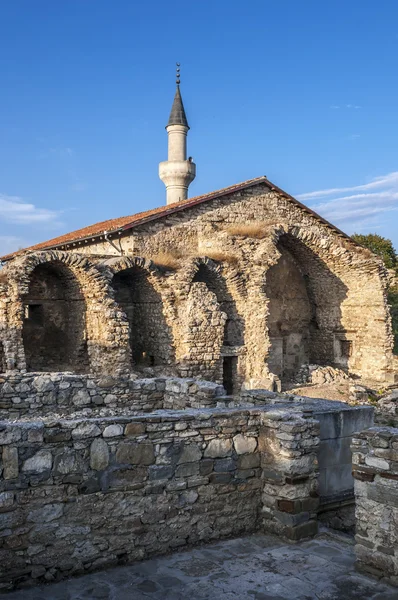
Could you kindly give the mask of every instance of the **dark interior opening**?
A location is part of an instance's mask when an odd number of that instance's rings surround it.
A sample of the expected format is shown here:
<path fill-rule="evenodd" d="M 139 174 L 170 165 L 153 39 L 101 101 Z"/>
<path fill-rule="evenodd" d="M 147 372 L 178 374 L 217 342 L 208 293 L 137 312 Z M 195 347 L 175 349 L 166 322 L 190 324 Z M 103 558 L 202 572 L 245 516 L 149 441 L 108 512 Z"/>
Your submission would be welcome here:
<path fill-rule="evenodd" d="M 227 395 L 232 395 L 234 392 L 234 381 L 236 381 L 237 366 L 237 362 L 238 358 L 234 356 L 223 356 L 223 385 L 226 391 Z"/>

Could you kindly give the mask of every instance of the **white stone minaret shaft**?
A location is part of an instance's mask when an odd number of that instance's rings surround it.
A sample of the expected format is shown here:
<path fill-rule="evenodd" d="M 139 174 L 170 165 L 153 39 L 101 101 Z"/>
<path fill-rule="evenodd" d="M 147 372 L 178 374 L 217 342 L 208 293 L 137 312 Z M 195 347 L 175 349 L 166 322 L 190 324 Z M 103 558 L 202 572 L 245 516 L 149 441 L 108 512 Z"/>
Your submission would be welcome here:
<path fill-rule="evenodd" d="M 180 92 L 179 82 L 179 68 L 177 71 L 177 88 L 169 120 L 166 128 L 168 135 L 168 160 L 159 164 L 159 176 L 166 186 L 166 203 L 170 204 L 188 199 L 188 188 L 190 184 L 194 179 L 196 174 L 196 167 L 191 158 L 187 161 L 187 135 L 189 128 Z"/>

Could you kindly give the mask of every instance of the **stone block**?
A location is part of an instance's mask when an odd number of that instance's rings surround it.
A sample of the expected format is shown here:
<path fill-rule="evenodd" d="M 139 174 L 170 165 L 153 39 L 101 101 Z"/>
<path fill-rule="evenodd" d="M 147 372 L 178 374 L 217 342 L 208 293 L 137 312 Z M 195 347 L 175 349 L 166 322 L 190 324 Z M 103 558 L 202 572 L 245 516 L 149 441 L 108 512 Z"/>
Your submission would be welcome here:
<path fill-rule="evenodd" d="M 3 476 L 5 480 L 16 479 L 19 475 L 18 452 L 18 448 L 11 446 L 5 446 L 2 453 L 3 467 Z"/>
<path fill-rule="evenodd" d="M 368 499 L 381 504 L 386 505 L 390 507 L 398 508 L 398 488 L 393 488 L 385 485 L 373 484 L 367 487 L 367 495 Z"/>
<path fill-rule="evenodd" d="M 236 468 L 236 461 L 232 458 L 227 458 L 223 459 L 218 459 L 214 461 L 214 471 L 217 472 L 227 472 L 234 471 Z"/>
<path fill-rule="evenodd" d="M 376 457 L 377 456 L 367 455 L 365 459 L 365 464 L 376 469 L 385 470 L 389 470 L 390 466 L 389 461 L 388 463 L 385 459 Z"/>
<path fill-rule="evenodd" d="M 153 444 L 149 442 L 133 443 L 135 442 L 123 442 L 118 447 L 116 454 L 117 463 L 139 465 L 152 465 L 155 461 L 155 457 Z"/>
<path fill-rule="evenodd" d="M 211 473 L 209 477 L 209 480 L 211 484 L 227 484 L 231 481 L 232 477 L 231 473 Z"/>
<path fill-rule="evenodd" d="M 125 436 L 134 436 L 139 435 L 145 433 L 146 429 L 145 423 L 137 422 L 131 422 L 133 423 L 128 423 L 125 428 Z"/>
<path fill-rule="evenodd" d="M 260 466 L 260 460 L 261 458 L 260 453 L 256 453 L 252 454 L 248 454 L 239 456 L 237 462 L 237 467 L 240 469 L 247 469 L 256 468 Z"/>
<path fill-rule="evenodd" d="M 117 424 L 113 424 L 106 427 L 105 428 L 103 432 L 103 437 L 106 438 L 110 438 L 117 437 L 123 435 L 123 428 L 121 425 Z"/>
<path fill-rule="evenodd" d="M 0 430 L 0 445 L 6 445 L 14 443 L 20 441 L 21 437 L 21 431 L 19 428 L 13 427 L 9 427 L 11 428 Z"/>
<path fill-rule="evenodd" d="M 0 495 L 0 513 L 7 512 L 13 508 L 14 504 L 14 499 L 15 497 L 14 492 L 10 491 L 5 491 L 7 492 L 1 492 Z"/>
<path fill-rule="evenodd" d="M 208 444 L 205 450 L 204 455 L 205 457 L 216 458 L 220 458 L 230 456 L 232 452 L 232 439 L 212 439 Z"/>
<path fill-rule="evenodd" d="M 316 520 L 312 520 L 299 524 L 296 526 L 290 526 L 284 527 L 283 532 L 283 536 L 291 540 L 296 541 L 310 537 L 312 537 L 317 534 L 318 530 L 318 524 Z"/>
<path fill-rule="evenodd" d="M 151 465 L 148 471 L 150 480 L 156 480 L 169 479 L 173 476 L 174 470 L 172 466 L 164 465 Z"/>
<path fill-rule="evenodd" d="M 41 473 L 49 471 L 52 467 L 53 458 L 51 452 L 47 450 L 39 450 L 38 452 L 24 462 L 22 468 L 22 472 Z"/>
<path fill-rule="evenodd" d="M 186 463 L 184 464 L 178 465 L 175 472 L 175 477 L 177 478 L 194 476 L 199 474 L 199 464 L 197 463 Z"/>
<path fill-rule="evenodd" d="M 204 476 L 210 474 L 213 470 L 214 464 L 214 460 L 210 459 L 201 459 L 199 463 L 199 470 L 200 474 Z"/>
<path fill-rule="evenodd" d="M 84 423 L 72 430 L 72 439 L 82 439 L 99 436 L 102 433 L 98 426 L 94 423 Z"/>
<path fill-rule="evenodd" d="M 202 457 L 202 451 L 197 444 L 186 444 L 183 448 L 181 455 L 178 462 L 181 463 L 189 463 L 199 461 Z"/>
<path fill-rule="evenodd" d="M 106 469 L 109 463 L 109 449 L 107 444 L 104 440 L 100 438 L 95 438 L 91 444 L 90 449 L 90 465 L 91 469 L 98 471 Z"/>
<path fill-rule="evenodd" d="M 41 507 L 30 512 L 27 517 L 28 522 L 41 523 L 48 523 L 55 520 L 59 519 L 63 514 L 64 508 L 63 504 L 47 504 Z"/>
<path fill-rule="evenodd" d="M 257 439 L 254 437 L 249 437 L 242 434 L 234 435 L 233 442 L 235 450 L 238 455 L 252 453 L 256 450 L 257 446 Z"/>

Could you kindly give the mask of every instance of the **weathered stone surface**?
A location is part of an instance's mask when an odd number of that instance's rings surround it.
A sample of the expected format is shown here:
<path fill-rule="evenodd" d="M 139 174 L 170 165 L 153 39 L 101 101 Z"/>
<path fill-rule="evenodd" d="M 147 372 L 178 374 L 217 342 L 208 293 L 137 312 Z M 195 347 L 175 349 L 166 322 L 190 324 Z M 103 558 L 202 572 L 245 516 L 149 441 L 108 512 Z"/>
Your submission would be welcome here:
<path fill-rule="evenodd" d="M 398 429 L 383 427 L 373 427 L 355 435 L 351 445 L 355 482 L 356 547 L 357 568 L 362 571 L 366 571 L 378 577 L 383 577 L 398 585 L 398 556 L 390 551 L 398 546 L 398 531 L 397 527 L 398 519 L 398 462 L 394 456 L 394 445 L 398 437 Z M 388 462 L 375 453 L 388 457 Z"/>
<path fill-rule="evenodd" d="M 74 405 L 79 406 L 85 406 L 90 404 L 91 402 L 91 398 L 87 390 L 81 389 L 78 390 L 78 391 L 74 393 L 71 399 Z"/>
<path fill-rule="evenodd" d="M 366 465 L 379 469 L 386 470 L 388 470 L 390 465 L 387 461 L 381 458 L 377 458 L 377 457 L 371 455 L 366 457 L 365 462 Z"/>
<path fill-rule="evenodd" d="M 109 462 L 109 449 L 107 444 L 104 440 L 100 438 L 95 438 L 90 447 L 90 467 L 94 470 L 100 471 L 104 469 L 108 466 Z"/>
<path fill-rule="evenodd" d="M 5 512 L 11 509 L 11 508 L 14 504 L 14 492 L 9 491 L 7 492 L 1 492 L 0 495 L 0 513 Z"/>
<path fill-rule="evenodd" d="M 79 426 L 75 429 L 73 429 L 72 434 L 73 439 L 81 439 L 93 437 L 101 435 L 101 431 L 96 424 L 87 423 L 83 423 L 83 424 Z"/>
<path fill-rule="evenodd" d="M 2 451 L 3 469 L 3 476 L 5 480 L 13 479 L 17 478 L 19 473 L 18 454 L 18 448 L 10 446 L 5 446 Z"/>
<path fill-rule="evenodd" d="M 51 452 L 47 450 L 39 450 L 38 452 L 24 462 L 22 467 L 22 471 L 27 472 L 34 472 L 41 473 L 51 469 L 52 465 L 53 458 Z"/>
<path fill-rule="evenodd" d="M 126 426 L 125 431 L 125 435 L 128 436 L 133 436 L 141 434 L 145 432 L 145 425 L 146 424 L 142 423 L 132 422 L 134 423 L 128 423 Z"/>
<path fill-rule="evenodd" d="M 232 439 L 215 439 L 211 440 L 205 450 L 204 455 L 206 457 L 214 458 L 223 457 L 229 456 L 232 452 Z"/>
<path fill-rule="evenodd" d="M 185 463 L 196 462 L 202 458 L 202 450 L 195 444 L 188 444 L 190 445 L 185 445 L 181 454 L 180 458 L 178 462 L 181 463 Z"/>
<path fill-rule="evenodd" d="M 34 510 L 29 513 L 27 519 L 29 522 L 40 523 L 46 523 L 51 522 L 59 518 L 63 513 L 63 504 L 47 504 L 42 507 Z"/>
<path fill-rule="evenodd" d="M 255 451 L 257 446 L 257 442 L 256 438 L 252 437 L 248 437 L 241 434 L 237 434 L 233 439 L 234 447 L 237 454 L 242 454 L 251 453 Z"/>
<path fill-rule="evenodd" d="M 153 444 L 144 442 L 140 443 L 124 442 L 120 444 L 116 453 L 116 460 L 120 463 L 125 463 L 139 465 L 152 465 L 155 459 Z"/>
<path fill-rule="evenodd" d="M 113 425 L 106 426 L 103 432 L 103 437 L 105 438 L 109 438 L 121 436 L 123 433 L 123 427 L 120 425 L 117 424 Z"/>

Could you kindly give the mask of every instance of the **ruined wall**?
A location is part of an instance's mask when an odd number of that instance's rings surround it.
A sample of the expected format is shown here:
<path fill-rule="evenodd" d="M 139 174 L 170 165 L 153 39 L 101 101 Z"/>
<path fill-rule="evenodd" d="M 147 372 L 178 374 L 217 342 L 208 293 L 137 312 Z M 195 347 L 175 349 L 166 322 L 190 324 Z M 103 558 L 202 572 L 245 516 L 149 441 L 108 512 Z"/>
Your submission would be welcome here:
<path fill-rule="evenodd" d="M 258 527 L 261 487 L 258 439 L 260 412 L 238 412 L 232 413 L 177 413 L 141 418 L 122 417 L 110 419 L 59 421 L 46 424 L 35 422 L 1 425 L 2 473 L 0 480 L 1 531 L 4 543 L 0 550 L 0 584 L 3 589 L 27 580 L 55 579 L 97 568 L 140 559 L 185 545 L 253 531 Z"/>
<path fill-rule="evenodd" d="M 153 366 L 171 364 L 174 358 L 172 334 L 163 313 L 163 304 L 162 297 L 150 280 L 150 275 L 138 266 L 120 271 L 114 275 L 112 282 L 115 293 L 115 300 L 127 317 L 129 325 L 129 335 L 133 364 Z"/>
<path fill-rule="evenodd" d="M 24 298 L 25 312 L 23 326 L 23 339 L 25 351 L 27 370 L 32 371 L 51 371 L 68 370 L 78 372 L 83 372 L 89 369 L 85 322 L 86 308 L 83 292 L 74 274 L 60 261 L 38 265 L 31 274 L 28 293 Z"/>
<path fill-rule="evenodd" d="M 323 413 L 344 411 L 347 407 L 335 407 L 340 403 L 306 399 L 289 403 L 253 407 L 188 409 L 183 411 L 161 410 L 137 416 L 130 415 L 137 405 L 124 406 L 121 416 L 75 415 L 67 420 L 53 411 L 47 417 L 0 421 L 0 589 L 44 579 L 52 580 L 169 551 L 176 547 L 244 533 L 258 529 L 276 533 L 294 541 L 316 533 L 319 497 L 318 462 L 320 457 L 319 418 Z M 205 404 L 205 400 L 214 400 L 215 389 L 212 383 L 195 390 L 193 381 L 169 380 L 163 393 L 165 408 L 175 407 L 178 402 Z M 153 388 L 144 381 L 139 394 L 147 395 L 148 404 L 161 395 L 155 380 Z M 252 394 L 251 399 L 282 402 L 282 398 L 263 392 Z M 125 402 L 121 389 L 120 406 Z M 350 409 L 362 413 L 366 408 Z"/>
<path fill-rule="evenodd" d="M 310 328 L 315 310 L 315 303 L 310 302 L 305 279 L 298 263 L 290 252 L 278 245 L 281 256 L 277 263 L 266 272 L 266 284 L 265 293 L 269 301 L 268 307 L 269 311 L 268 328 L 271 345 L 268 360 L 269 370 L 284 379 L 292 379 L 302 365 L 308 363 L 311 345 L 311 335 Z"/>
<path fill-rule="evenodd" d="M 6 284 L 5 295 L 7 299 L 3 306 L 3 312 L 0 316 L 3 327 L 1 332 L 8 370 L 25 370 L 27 366 L 23 332 L 27 324 L 25 319 L 34 290 L 36 269 L 53 271 L 52 280 L 63 277 L 62 285 L 52 286 L 54 291 L 46 301 L 42 296 L 50 290 L 45 278 L 38 276 L 43 288 L 41 300 L 48 304 L 63 337 L 67 337 L 69 350 L 61 367 L 66 370 L 72 366 L 78 370 L 77 362 L 85 366 L 87 359 L 88 367 L 92 372 L 120 374 L 129 369 L 128 326 L 113 298 L 113 292 L 106 277 L 100 272 L 95 263 L 79 255 L 56 251 L 47 251 L 21 257 L 5 268 Z M 54 294 L 61 293 L 66 295 L 66 300 L 62 297 L 56 301 Z M 68 323 L 66 321 L 65 305 L 68 306 Z M 25 336 L 25 342 L 31 338 L 29 330 Z M 74 284 L 68 287 L 67 280 Z M 29 354 L 35 351 L 32 347 Z M 52 346 L 57 342 L 53 339 Z M 52 322 L 50 317 L 47 324 Z"/>
<path fill-rule="evenodd" d="M 353 465 L 353 473 L 355 480 L 356 521 L 356 567 L 360 570 L 375 576 L 386 578 L 391 583 L 398 586 L 398 433 L 398 429 L 383 427 L 373 427 L 356 435 L 352 441 Z"/>
<path fill-rule="evenodd" d="M 129 414 L 137 414 L 162 409 L 178 409 L 215 407 L 225 390 L 215 383 L 190 379 L 168 378 L 151 378 L 139 379 L 135 375 L 122 377 L 115 379 L 109 376 L 97 377 L 90 375 L 77 375 L 57 373 L 29 374 L 22 375 L 18 373 L 0 378 L 0 418 L 11 419 L 18 419 L 22 417 L 44 417 L 48 415 L 90 417 L 123 414 L 128 410 Z"/>
<path fill-rule="evenodd" d="M 91 369 L 110 371 L 110 363 L 120 371 L 131 368 L 131 345 L 135 343 L 130 331 L 142 322 L 130 323 L 120 303 L 115 303 L 111 282 L 112 274 L 139 264 L 147 268 L 158 263 L 157 275 L 152 271 L 149 280 L 162 301 L 162 312 L 156 302 L 159 318 L 165 321 L 158 329 L 148 329 L 150 336 L 136 334 L 138 348 L 142 337 L 154 340 L 149 360 L 175 363 L 181 374 L 199 374 L 198 356 L 201 352 L 207 378 L 212 370 L 215 381 L 224 381 L 225 368 L 234 374 L 234 386 L 238 388 L 243 380 L 248 387 L 269 386 L 272 376 L 267 363 L 273 352 L 269 333 L 279 320 L 275 301 L 266 294 L 268 269 L 280 270 L 280 289 L 286 289 L 295 263 L 300 273 L 300 293 L 287 297 L 283 316 L 301 313 L 301 324 L 292 323 L 292 333 L 286 332 L 286 378 L 290 377 L 300 360 L 340 366 L 362 376 L 384 380 L 392 375 L 392 336 L 386 297 L 387 275 L 380 261 L 364 249 L 358 247 L 284 196 L 258 185 L 147 223 L 119 236 L 116 246 L 130 255 L 118 258 L 112 246 L 103 242 L 68 248 L 66 252 L 39 253 L 55 260 L 68 261 L 84 291 L 95 289 L 94 294 L 86 293 L 87 313 L 86 333 Z M 4 308 L 8 331 L 3 337 L 7 364 L 23 368 L 24 356 L 19 335 L 22 320 L 17 308 L 20 296 L 12 291 L 12 305 Z M 203 294 L 203 313 L 207 315 L 199 324 L 190 326 L 193 288 L 202 283 L 218 297 L 215 305 L 211 295 Z M 27 267 L 37 259 L 32 255 L 26 259 L 19 258 L 6 268 L 12 278 L 25 277 L 25 288 L 31 271 Z M 210 259 L 221 268 L 219 275 L 199 275 L 200 262 L 205 263 Z M 101 318 L 100 294 L 109 299 L 110 320 Z M 261 233 L 253 236 L 245 233 L 244 227 L 251 222 L 257 223 Z M 226 328 L 219 346 L 221 313 L 227 315 Z M 164 253 L 176 258 L 172 266 L 164 266 Z M 165 336 L 160 331 L 166 332 L 171 351 L 163 352 Z M 137 302 L 142 307 L 144 320 L 150 321 L 145 303 Z M 213 285 L 220 275 L 225 295 L 220 294 L 220 285 Z M 92 253 L 89 262 L 76 253 Z M 209 338 L 215 342 L 215 352 L 209 352 Z M 288 260 L 292 262 L 290 268 L 280 268 Z M 309 308 L 306 301 L 302 281 L 305 285 Z M 103 258 L 104 251 L 115 258 Z M 155 347 L 162 356 L 154 357 Z M 115 269 L 112 262 L 121 264 Z"/>

